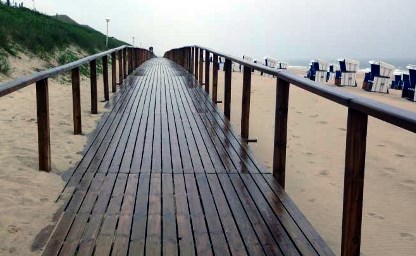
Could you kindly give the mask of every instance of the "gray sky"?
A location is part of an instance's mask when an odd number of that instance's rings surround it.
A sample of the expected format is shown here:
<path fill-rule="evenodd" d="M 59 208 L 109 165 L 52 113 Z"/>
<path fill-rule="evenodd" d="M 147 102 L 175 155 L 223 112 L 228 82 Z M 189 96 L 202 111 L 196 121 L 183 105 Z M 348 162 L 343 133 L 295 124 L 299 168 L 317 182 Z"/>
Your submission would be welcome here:
<path fill-rule="evenodd" d="M 414 19 L 416 14 L 416 0 L 262 0 L 212 0 L 208 1 L 194 0 L 70 0 L 35 0 L 36 7 L 39 11 L 52 15 L 57 13 L 68 15 L 80 23 L 89 25 L 105 33 L 105 17 L 110 17 L 110 35 L 131 43 L 133 34 L 136 38 L 136 45 L 142 42 L 145 47 L 154 46 L 156 53 L 160 55 L 170 48 L 191 44 L 198 44 L 236 55 L 246 54 L 255 57 L 268 55 L 281 59 L 306 59 L 317 58 L 332 59 L 344 56 L 358 58 L 399 58 L 416 59 L 416 23 Z M 32 0 L 24 0 L 25 6 L 32 7 Z"/>

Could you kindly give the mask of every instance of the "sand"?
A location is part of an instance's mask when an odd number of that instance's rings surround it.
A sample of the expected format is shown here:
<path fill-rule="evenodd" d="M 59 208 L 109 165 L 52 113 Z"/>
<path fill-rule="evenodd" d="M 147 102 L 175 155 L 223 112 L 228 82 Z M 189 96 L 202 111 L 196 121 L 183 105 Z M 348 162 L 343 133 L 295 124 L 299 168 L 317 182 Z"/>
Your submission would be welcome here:
<path fill-rule="evenodd" d="M 55 213 L 61 205 L 54 203 L 65 184 L 62 175 L 69 172 L 82 157 L 82 152 L 88 140 L 87 135 L 94 129 L 102 114 L 107 111 L 103 102 L 98 103 L 99 115 L 90 115 L 90 94 L 89 79 L 83 79 L 81 86 L 82 122 L 84 135 L 73 135 L 72 112 L 72 92 L 71 85 L 67 83 L 62 83 L 62 77 L 49 80 L 50 112 L 52 163 L 52 173 L 38 172 L 36 108 L 36 93 L 35 86 L 29 86 L 21 90 L 0 98 L 0 222 L 0 255 L 40 255 L 46 239 L 54 224 L 52 220 Z M 13 78 L 30 73 L 49 64 L 38 59 L 21 54 L 18 58 L 11 59 L 13 70 Z M 99 100 L 103 100 L 103 92 L 102 79 L 98 77 L 98 90 Z M 0 81 L 10 79 L 3 76 Z"/>
<path fill-rule="evenodd" d="M 289 106 L 286 190 L 313 225 L 336 253 L 340 254 L 344 168 L 345 154 L 347 108 L 312 94 L 291 85 Z M 413 255 L 416 250 L 416 207 L 414 200 L 416 193 L 416 141 L 415 134 L 370 117 L 368 132 L 362 236 L 362 255 Z M 259 143 L 251 143 L 250 146 L 259 160 L 271 170 L 273 148 L 275 93 L 276 80 L 271 77 L 264 77 L 256 73 L 252 78 L 251 110 L 250 117 L 250 138 L 257 138 Z M 401 99 L 401 91 L 391 90 L 391 94 L 383 94 L 366 92 L 359 87 L 343 87 L 339 89 L 416 112 L 416 103 Z M 232 72 L 232 99 L 231 120 L 236 132 L 240 132 L 242 84 L 242 73 Z M 223 101 L 223 88 L 224 74 L 220 71 L 218 99 Z M 304 76 L 306 69 L 295 68 L 289 71 Z M 358 73 L 358 83 L 361 87 L 364 73 Z"/>
<path fill-rule="evenodd" d="M 59 83 L 60 79 L 52 79 L 50 83 L 51 138 L 52 150 L 52 173 L 38 172 L 35 90 L 33 85 L 0 99 L 0 255 L 41 255 L 42 240 L 38 235 L 42 230 L 50 231 L 54 214 L 60 206 L 54 203 L 65 183 L 61 175 L 71 170 L 81 158 L 83 149 L 87 142 L 87 135 L 73 136 L 72 129 L 71 85 Z M 291 85 L 288 127 L 287 191 L 314 226 L 338 255 L 340 247 L 343 179 L 347 109 L 341 106 L 295 87 Z M 413 170 L 416 165 L 416 140 L 414 134 L 370 117 L 368 134 L 363 221 L 362 255 L 413 255 L 416 250 L 416 207 L 414 203 L 416 192 L 416 175 Z M 259 143 L 249 145 L 262 163 L 271 169 L 274 123 L 275 93 L 275 79 L 254 74 L 252 78 L 252 101 L 250 127 L 250 138 L 257 138 Z M 416 104 L 400 98 L 400 91 L 393 91 L 388 95 L 365 92 L 358 88 L 338 88 L 416 112 Z M 233 76 L 231 120 L 238 134 L 240 129 L 242 80 L 242 74 L 235 72 Z M 89 80 L 84 80 L 81 85 L 83 125 L 84 134 L 91 132 L 102 115 L 90 115 Z M 25 61 L 15 60 L 16 66 L 14 77 L 29 73 L 47 63 L 25 56 L 20 57 Z M 223 72 L 219 72 L 219 100 L 223 99 Z M 99 101 L 99 113 L 108 111 L 103 103 Z M 102 82 L 99 78 L 99 99 L 102 100 Z M 297 68 L 290 71 L 304 75 L 305 70 Z M 359 73 L 359 85 L 364 74 Z"/>

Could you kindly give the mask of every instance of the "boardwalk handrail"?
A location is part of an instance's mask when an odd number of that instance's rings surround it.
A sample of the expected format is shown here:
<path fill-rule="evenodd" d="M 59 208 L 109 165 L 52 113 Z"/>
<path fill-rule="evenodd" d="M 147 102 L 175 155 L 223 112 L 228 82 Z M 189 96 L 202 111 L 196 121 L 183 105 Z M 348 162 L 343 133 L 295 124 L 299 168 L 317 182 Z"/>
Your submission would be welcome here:
<path fill-rule="evenodd" d="M 215 104 L 219 103 L 217 99 L 218 67 L 218 58 L 222 56 L 225 60 L 224 67 L 224 116 L 230 120 L 231 112 L 231 91 L 232 61 L 243 66 L 243 86 L 241 124 L 241 137 L 249 143 L 249 126 L 251 79 L 252 70 L 256 70 L 266 74 L 272 75 L 277 78 L 276 91 L 276 101 L 273 161 L 273 174 L 283 189 L 285 185 L 287 134 L 287 122 L 290 84 L 294 85 L 327 99 L 347 107 L 348 111 L 346 145 L 342 226 L 341 255 L 360 255 L 363 195 L 368 115 L 415 133 L 416 133 L 416 113 L 372 100 L 309 80 L 284 70 L 278 70 L 258 64 L 205 47 L 194 45 L 173 49 L 165 53 L 165 57 L 179 64 L 193 74 L 201 86 L 205 85 L 205 91 L 210 94 L 210 77 L 208 73 L 210 69 L 209 55 L 213 54 L 212 83 L 212 99 Z M 205 50 L 205 82 L 203 76 L 203 60 Z"/>
<path fill-rule="evenodd" d="M 118 83 L 121 87 L 124 79 L 136 68 L 145 61 L 156 56 L 150 51 L 145 49 L 137 48 L 125 45 L 86 57 L 76 61 L 67 64 L 31 74 L 8 82 L 0 83 L 0 98 L 30 85 L 36 83 L 37 121 L 38 129 L 39 170 L 43 171 L 51 171 L 51 165 L 50 131 L 49 114 L 49 105 L 48 78 L 61 74 L 65 72 L 71 71 L 73 110 L 74 134 L 82 134 L 81 114 L 80 91 L 80 66 L 89 63 L 90 70 L 91 90 L 91 114 L 98 114 L 97 85 L 97 59 L 102 58 L 103 64 L 104 96 L 105 101 L 109 101 L 109 91 L 108 56 L 111 55 L 112 65 L 112 93 L 116 92 L 117 79 L 116 77 L 117 69 L 116 62 L 118 53 L 119 67 L 119 81 Z"/>

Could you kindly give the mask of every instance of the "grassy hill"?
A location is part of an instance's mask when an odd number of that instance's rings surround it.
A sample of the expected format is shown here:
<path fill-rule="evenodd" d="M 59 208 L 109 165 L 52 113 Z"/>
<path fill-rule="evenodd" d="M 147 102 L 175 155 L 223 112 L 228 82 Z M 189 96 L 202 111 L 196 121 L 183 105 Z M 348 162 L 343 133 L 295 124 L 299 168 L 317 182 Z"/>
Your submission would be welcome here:
<path fill-rule="evenodd" d="M 25 52 L 32 53 L 44 59 L 49 60 L 57 57 L 59 63 L 71 61 L 76 53 L 70 53 L 69 59 L 64 56 L 60 56 L 60 52 L 68 53 L 68 47 L 79 49 L 89 55 L 106 49 L 105 44 L 106 36 L 99 32 L 86 26 L 77 24 L 72 22 L 68 22 L 69 18 L 64 21 L 56 18 L 56 16 L 48 16 L 32 10 L 23 7 L 19 8 L 7 6 L 6 4 L 0 3 L 0 33 L 1 37 L 0 44 L 0 73 L 7 73 L 9 70 L 7 60 L 8 55 L 16 56 L 18 52 Z M 110 38 L 108 48 L 112 48 L 127 44 L 125 42 Z"/>

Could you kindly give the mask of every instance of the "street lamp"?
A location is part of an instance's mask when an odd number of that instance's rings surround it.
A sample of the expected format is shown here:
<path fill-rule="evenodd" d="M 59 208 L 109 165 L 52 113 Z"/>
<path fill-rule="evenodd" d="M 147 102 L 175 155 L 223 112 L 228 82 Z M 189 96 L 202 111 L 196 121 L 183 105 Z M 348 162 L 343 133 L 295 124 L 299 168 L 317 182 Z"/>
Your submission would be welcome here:
<path fill-rule="evenodd" d="M 106 47 L 108 47 L 108 34 L 109 26 L 110 18 L 106 17 L 108 18 L 105 18 L 106 24 L 107 22 L 107 26 L 106 41 Z"/>
<path fill-rule="evenodd" d="M 135 37 L 133 34 L 132 39 L 132 45 L 134 48 L 135 44 Z"/>

